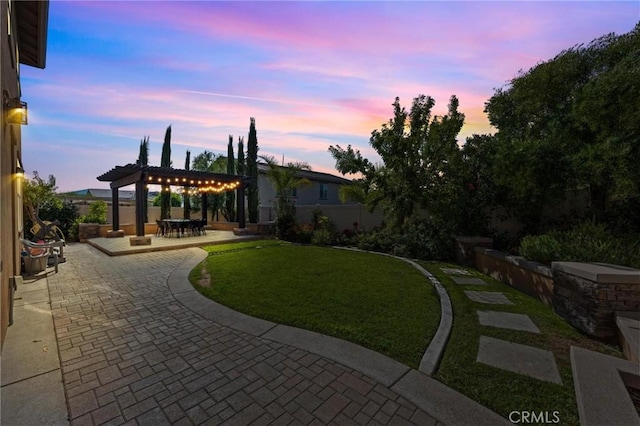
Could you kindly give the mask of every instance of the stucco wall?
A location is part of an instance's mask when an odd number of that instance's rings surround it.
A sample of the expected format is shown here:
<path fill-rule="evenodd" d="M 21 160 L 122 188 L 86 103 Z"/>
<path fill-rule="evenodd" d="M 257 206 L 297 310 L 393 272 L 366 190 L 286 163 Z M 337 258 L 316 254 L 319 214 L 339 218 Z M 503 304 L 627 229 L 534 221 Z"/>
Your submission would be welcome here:
<path fill-rule="evenodd" d="M 0 274 L 0 345 L 4 343 L 9 317 L 9 278 L 16 275 L 20 275 L 20 250 L 18 242 L 21 237 L 22 206 L 18 191 L 21 185 L 19 179 L 15 173 L 16 157 L 21 152 L 21 125 L 7 124 L 5 112 L 3 107 L 2 112 L 0 155 L 0 257 L 2 263 L 2 270 Z M 3 105 L 9 99 L 20 97 L 16 63 L 16 59 L 11 52 L 15 45 L 10 48 L 8 41 L 7 2 L 3 1 L 1 5 L 0 16 L 1 48 L 1 81 L 2 101 Z M 16 28 L 14 24 L 12 33 L 16 34 Z"/>

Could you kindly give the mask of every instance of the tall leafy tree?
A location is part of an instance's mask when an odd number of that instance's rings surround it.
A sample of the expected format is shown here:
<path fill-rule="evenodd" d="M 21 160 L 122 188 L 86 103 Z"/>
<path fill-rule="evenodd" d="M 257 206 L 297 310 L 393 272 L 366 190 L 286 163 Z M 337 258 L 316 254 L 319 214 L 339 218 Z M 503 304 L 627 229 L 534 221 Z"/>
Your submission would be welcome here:
<path fill-rule="evenodd" d="M 251 117 L 250 120 L 250 130 L 249 128 L 246 167 L 246 174 L 251 180 L 250 184 L 246 191 L 247 195 L 248 215 L 250 223 L 257 223 L 259 214 L 258 175 L 258 166 L 257 162 L 258 158 L 258 144 L 256 127 L 255 122 L 255 118 Z"/>
<path fill-rule="evenodd" d="M 232 191 L 227 191 L 225 194 L 225 215 L 228 221 L 231 222 L 235 221 L 235 210 L 236 206 L 235 199 L 235 193 Z M 235 159 L 233 143 L 233 136 L 229 135 L 228 149 L 227 156 L 227 166 L 226 173 L 230 175 L 235 175 Z"/>
<path fill-rule="evenodd" d="M 171 218 L 171 198 L 170 187 L 167 185 L 163 185 L 161 192 L 161 200 L 160 204 L 161 210 L 161 220 Z M 171 139 L 171 126 L 168 126 L 165 133 L 164 141 L 162 149 L 161 162 L 160 166 L 169 168 L 173 165 L 170 158 L 171 156 L 171 149 L 170 145 Z"/>
<path fill-rule="evenodd" d="M 266 177 L 272 184 L 276 193 L 275 207 L 276 213 L 276 218 L 275 222 L 278 235 L 280 239 L 289 239 L 293 236 L 295 223 L 295 199 L 292 195 L 293 191 L 299 188 L 312 184 L 308 179 L 301 175 L 301 171 L 307 171 L 311 170 L 310 166 L 304 162 L 290 162 L 285 165 L 279 165 L 273 156 L 260 156 L 261 159 L 265 161 L 267 168 Z"/>
<path fill-rule="evenodd" d="M 640 157 L 637 141 L 639 135 L 637 113 L 640 103 L 640 23 L 630 33 L 619 36 L 611 34 L 598 38 L 586 46 L 575 46 L 515 77 L 506 88 L 498 89 L 486 105 L 489 120 L 498 130 L 500 164 L 504 166 L 496 177 L 508 190 L 507 206 L 535 233 L 543 221 L 542 209 L 564 198 L 568 189 L 584 188 L 589 191 L 592 216 L 597 221 L 605 221 L 612 200 L 640 195 L 638 165 Z"/>
<path fill-rule="evenodd" d="M 401 225 L 414 218 L 422 208 L 427 208 L 431 214 L 436 214 L 447 204 L 442 202 L 444 197 L 449 196 L 456 181 L 456 168 L 461 160 L 456 138 L 464 122 L 464 114 L 458 112 L 459 101 L 455 96 L 451 97 L 447 114 L 441 117 L 433 116 L 431 111 L 436 101 L 428 96 L 420 95 L 414 99 L 409 113 L 400 104 L 399 97 L 394 100 L 393 107 L 394 117 L 379 130 L 374 130 L 370 139 L 370 144 L 381 157 L 383 163 L 377 166 L 349 146 L 345 150 L 339 146 L 330 146 L 329 151 L 336 161 L 336 169 L 343 174 L 358 173 L 363 176 L 354 182 L 358 187 L 358 193 L 362 194 L 371 208 L 380 204 L 393 225 Z"/>
<path fill-rule="evenodd" d="M 191 207 L 189 189 L 188 185 L 182 188 L 184 189 L 183 196 L 183 216 L 186 220 L 190 218 L 191 211 Z M 186 151 L 185 166 L 185 170 L 190 170 L 190 151 L 188 150 Z"/>
<path fill-rule="evenodd" d="M 148 166 L 149 141 L 149 136 L 144 136 L 140 144 L 139 151 L 139 156 L 137 161 L 139 165 Z M 145 223 L 148 222 L 148 192 L 149 192 L 148 188 L 145 188 L 144 193 L 144 201 L 145 199 L 143 210 L 144 208 L 143 215 Z"/>

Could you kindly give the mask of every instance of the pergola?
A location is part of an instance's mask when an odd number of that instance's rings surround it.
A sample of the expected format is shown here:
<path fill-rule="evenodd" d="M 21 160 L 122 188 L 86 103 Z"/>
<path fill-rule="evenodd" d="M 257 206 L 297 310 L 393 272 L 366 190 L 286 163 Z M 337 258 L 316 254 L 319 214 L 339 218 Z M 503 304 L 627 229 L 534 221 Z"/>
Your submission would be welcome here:
<path fill-rule="evenodd" d="M 237 209 L 239 220 L 239 228 L 246 228 L 244 208 L 245 189 L 251 179 L 245 176 L 189 170 L 175 169 L 167 167 L 159 167 L 136 164 L 128 164 L 124 166 L 117 166 L 109 171 L 97 177 L 98 181 L 109 182 L 112 192 L 112 226 L 113 231 L 119 231 L 119 208 L 118 189 L 124 186 L 135 184 L 136 235 L 140 237 L 144 236 L 144 218 L 145 188 L 151 184 L 166 186 L 176 186 L 193 189 L 202 195 L 202 219 L 207 220 L 207 193 L 220 193 L 235 190 L 237 194 Z"/>

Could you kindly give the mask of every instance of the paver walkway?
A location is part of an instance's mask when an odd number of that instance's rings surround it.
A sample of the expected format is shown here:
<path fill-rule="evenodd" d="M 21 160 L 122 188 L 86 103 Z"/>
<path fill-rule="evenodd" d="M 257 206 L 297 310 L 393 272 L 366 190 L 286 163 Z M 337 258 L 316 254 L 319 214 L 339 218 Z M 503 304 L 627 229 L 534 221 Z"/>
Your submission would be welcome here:
<path fill-rule="evenodd" d="M 168 251 L 111 258 L 86 245 L 71 245 L 66 252 L 68 260 L 59 273 L 48 277 L 55 328 L 60 351 L 63 379 L 73 425 L 113 424 L 238 424 L 401 424 L 434 425 L 436 420 L 388 388 L 357 372 L 340 364 L 299 349 L 223 327 L 192 312 L 173 298 L 168 289 L 166 279 L 185 259 L 189 251 Z"/>

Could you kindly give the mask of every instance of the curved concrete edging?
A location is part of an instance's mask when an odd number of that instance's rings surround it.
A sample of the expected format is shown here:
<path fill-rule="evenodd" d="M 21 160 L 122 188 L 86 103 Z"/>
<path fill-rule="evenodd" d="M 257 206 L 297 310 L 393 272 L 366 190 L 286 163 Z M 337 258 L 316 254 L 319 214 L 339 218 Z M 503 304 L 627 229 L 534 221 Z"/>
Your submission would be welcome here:
<path fill-rule="evenodd" d="M 224 306 L 200 294 L 190 283 L 188 278 L 189 272 L 207 257 L 207 252 L 199 248 L 190 248 L 191 256 L 168 276 L 167 283 L 170 291 L 177 300 L 193 312 L 227 327 L 252 335 L 296 347 L 333 360 L 368 376 L 402 396 L 445 425 L 491 425 L 510 424 L 503 417 L 425 374 L 374 351 L 344 340 L 314 332 L 272 322 L 249 316 Z M 433 353 L 438 353 L 437 359 L 440 358 L 451 327 L 451 319 L 449 319 L 449 329 L 440 349 L 429 352 L 430 344 L 419 367 L 433 365 Z M 415 266 L 431 280 L 433 276 L 414 262 L 400 257 Z M 441 289 L 437 288 L 439 295 L 447 293 L 438 282 Z M 442 334 L 439 327 L 435 337 Z"/>
<path fill-rule="evenodd" d="M 440 300 L 441 314 L 439 325 L 437 330 L 427 348 L 422 358 L 418 370 L 430 376 L 434 373 L 438 366 L 451 332 L 453 320 L 453 311 L 450 299 L 445 289 L 435 276 L 434 276 L 414 261 L 409 259 L 380 252 L 367 251 L 351 248 L 337 247 L 335 248 L 353 251 L 363 252 L 391 257 L 404 261 L 410 264 L 430 280 L 437 292 Z"/>

